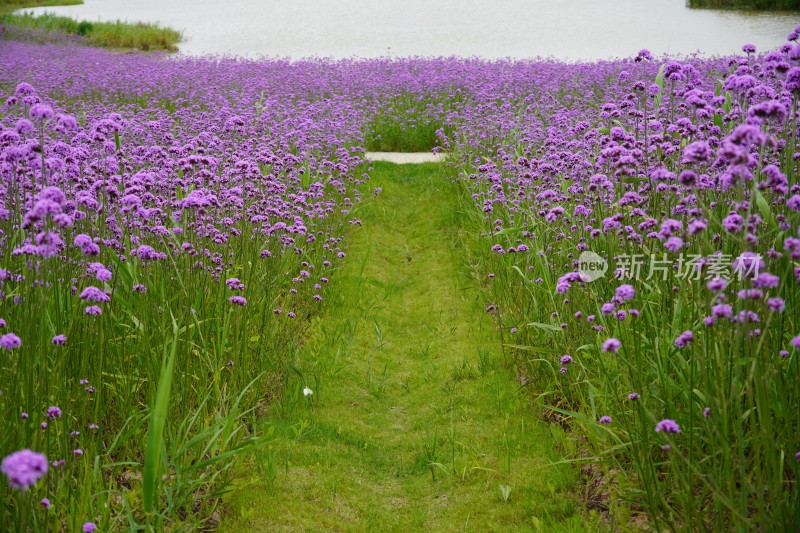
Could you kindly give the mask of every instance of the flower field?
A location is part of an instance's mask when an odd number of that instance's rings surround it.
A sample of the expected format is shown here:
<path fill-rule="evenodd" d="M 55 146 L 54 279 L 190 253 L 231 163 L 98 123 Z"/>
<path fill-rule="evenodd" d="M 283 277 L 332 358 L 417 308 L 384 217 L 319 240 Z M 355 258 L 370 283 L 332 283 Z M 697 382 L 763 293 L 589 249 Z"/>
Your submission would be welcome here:
<path fill-rule="evenodd" d="M 625 530 L 641 519 L 657 530 L 791 530 L 800 515 L 800 319 L 800 184 L 798 180 L 799 26 L 780 50 L 758 51 L 750 44 L 735 58 L 654 58 L 645 49 L 630 58 L 586 64 L 479 59 L 249 60 L 118 53 L 71 44 L 0 41 L 0 392 L 2 473 L 0 520 L 7 530 L 150 530 L 211 528 L 238 471 L 268 442 L 257 421 L 307 399 L 318 387 L 295 361 L 309 325 L 338 310 L 328 307 L 363 205 L 382 201 L 380 183 L 371 179 L 366 149 L 424 147 L 449 153 L 439 194 L 457 196 L 463 217 L 464 260 L 484 295 L 522 394 L 534 401 L 566 463 L 581 469 L 585 507 Z"/>

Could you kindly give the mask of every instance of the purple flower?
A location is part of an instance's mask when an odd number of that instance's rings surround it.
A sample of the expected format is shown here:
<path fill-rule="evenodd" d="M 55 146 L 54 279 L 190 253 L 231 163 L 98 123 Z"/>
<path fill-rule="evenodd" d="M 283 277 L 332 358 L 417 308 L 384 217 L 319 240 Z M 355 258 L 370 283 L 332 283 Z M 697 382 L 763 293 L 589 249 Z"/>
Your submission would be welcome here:
<path fill-rule="evenodd" d="M 49 510 L 51 506 L 51 503 L 49 499 L 47 498 L 43 498 L 40 502 L 40 503 L 44 508 Z"/>
<path fill-rule="evenodd" d="M 665 243 L 664 245 L 666 249 L 674 253 L 678 253 L 683 246 L 683 240 L 678 237 L 670 237 Z"/>
<path fill-rule="evenodd" d="M 800 336 L 795 336 L 795 337 L 791 339 L 790 343 L 796 350 L 800 350 Z"/>
<path fill-rule="evenodd" d="M 727 304 L 719 304 L 712 306 L 712 316 L 715 318 L 731 318 L 733 313 L 732 307 Z"/>
<path fill-rule="evenodd" d="M 767 298 L 767 306 L 771 311 L 781 313 L 785 310 L 785 304 L 784 300 L 778 297 Z"/>
<path fill-rule="evenodd" d="M 563 355 L 560 360 L 561 364 L 566 366 L 570 364 L 573 360 L 571 356 L 567 354 L 568 355 Z"/>
<path fill-rule="evenodd" d="M 609 416 L 603 416 L 599 419 L 599 423 L 602 424 L 611 424 L 613 421 L 611 417 Z"/>
<path fill-rule="evenodd" d="M 619 350 L 622 345 L 621 341 L 615 338 L 608 338 L 604 343 L 602 347 L 602 352 L 610 352 L 615 353 Z"/>
<path fill-rule="evenodd" d="M 243 306 L 247 305 L 247 301 L 244 297 L 240 296 L 231 296 L 229 299 L 230 302 L 236 305 Z"/>
<path fill-rule="evenodd" d="M 733 270 L 740 275 L 741 279 L 747 277 L 752 278 L 756 277 L 761 269 L 765 268 L 765 263 L 760 255 L 752 252 L 744 252 L 733 261 L 732 266 Z"/>
<path fill-rule="evenodd" d="M 166 253 L 155 251 L 151 246 L 145 245 L 141 245 L 136 251 L 136 255 L 143 260 L 155 260 L 166 259 Z"/>
<path fill-rule="evenodd" d="M 703 415 L 704 417 L 708 417 L 709 416 L 711 411 L 710 407 L 705 407 L 703 411 Z"/>
<path fill-rule="evenodd" d="M 110 301 L 110 296 L 105 292 L 98 288 L 93 286 L 89 286 L 84 289 L 79 296 L 80 299 L 88 301 L 97 302 L 106 302 Z"/>
<path fill-rule="evenodd" d="M 766 272 L 762 272 L 757 275 L 753 281 L 753 286 L 761 288 L 777 288 L 781 279 L 777 276 Z"/>
<path fill-rule="evenodd" d="M 225 283 L 226 283 L 231 290 L 242 290 L 246 287 L 245 286 L 238 278 L 228 278 Z"/>
<path fill-rule="evenodd" d="M 634 287 L 628 284 L 623 284 L 616 288 L 615 294 L 616 296 L 623 301 L 627 301 L 633 299 L 635 295 L 635 291 Z"/>
<path fill-rule="evenodd" d="M 85 309 L 85 313 L 89 315 L 95 316 L 103 314 L 102 313 L 102 309 L 98 306 L 87 306 Z"/>
<path fill-rule="evenodd" d="M 62 334 L 60 334 L 55 336 L 51 339 L 51 343 L 55 345 L 65 345 L 67 341 L 67 337 Z"/>
<path fill-rule="evenodd" d="M 7 476 L 9 486 L 14 489 L 25 491 L 37 483 L 48 471 L 48 462 L 46 456 L 28 449 L 22 449 L 7 456 L 1 461 L 0 470 Z"/>
<path fill-rule="evenodd" d="M 786 89 L 795 93 L 800 93 L 800 67 L 795 67 L 790 69 L 787 73 L 785 82 L 784 86 Z"/>
<path fill-rule="evenodd" d="M 640 397 L 640 395 L 636 392 L 632 392 L 628 394 L 628 399 L 632 401 L 635 401 L 639 399 Z"/>
<path fill-rule="evenodd" d="M 674 420 L 668 419 L 663 419 L 656 425 L 655 430 L 657 432 L 673 433 L 678 434 L 680 433 L 680 428 L 678 424 Z"/>
<path fill-rule="evenodd" d="M 47 418 L 52 419 L 60 418 L 62 415 L 62 411 L 59 407 L 55 406 L 49 406 L 46 413 Z"/>
<path fill-rule="evenodd" d="M 11 350 L 20 347 L 22 343 L 19 337 L 13 333 L 8 333 L 0 336 L 0 347 L 7 350 Z"/>
<path fill-rule="evenodd" d="M 40 103 L 33 105 L 30 109 L 29 114 L 31 118 L 38 120 L 47 120 L 53 117 L 54 113 L 51 107 L 45 104 Z"/>
<path fill-rule="evenodd" d="M 92 533 L 97 530 L 97 525 L 92 522 L 85 522 L 82 527 L 82 531 L 85 533 Z"/>
<path fill-rule="evenodd" d="M 684 348 L 694 340 L 694 335 L 692 331 L 688 330 L 682 333 L 677 337 L 675 341 L 675 345 L 679 348 Z"/>
<path fill-rule="evenodd" d="M 711 280 L 707 283 L 707 288 L 713 292 L 718 293 L 724 291 L 727 286 L 728 282 L 723 278 L 715 278 Z"/>

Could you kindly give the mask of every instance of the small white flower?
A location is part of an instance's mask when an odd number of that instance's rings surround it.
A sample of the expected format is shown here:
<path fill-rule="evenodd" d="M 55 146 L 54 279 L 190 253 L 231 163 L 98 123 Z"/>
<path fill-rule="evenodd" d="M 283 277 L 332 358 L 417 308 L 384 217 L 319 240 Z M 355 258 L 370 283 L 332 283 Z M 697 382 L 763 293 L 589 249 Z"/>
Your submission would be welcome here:
<path fill-rule="evenodd" d="M 303 390 L 303 392 L 304 396 L 308 396 L 313 394 L 313 392 L 310 388 L 306 387 Z"/>

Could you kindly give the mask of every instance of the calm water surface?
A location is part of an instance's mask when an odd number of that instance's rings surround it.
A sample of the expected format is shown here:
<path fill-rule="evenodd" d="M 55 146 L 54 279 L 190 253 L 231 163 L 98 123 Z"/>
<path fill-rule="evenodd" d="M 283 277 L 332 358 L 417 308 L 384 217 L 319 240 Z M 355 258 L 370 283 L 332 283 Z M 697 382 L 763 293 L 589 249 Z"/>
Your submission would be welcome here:
<path fill-rule="evenodd" d="M 566 60 L 587 60 L 631 56 L 644 47 L 655 53 L 686 54 L 700 50 L 707 55 L 736 53 L 745 42 L 756 44 L 762 50 L 778 47 L 800 19 L 800 14 L 751 14 L 687 9 L 683 0 L 341 0 L 86 0 L 84 5 L 35 9 L 91 20 L 156 21 L 183 31 L 186 39 L 179 47 L 185 54 L 233 54 L 252 57 L 264 55 L 297 58 L 313 56 L 344 57 L 474 55 L 487 58 L 548 56 Z"/>

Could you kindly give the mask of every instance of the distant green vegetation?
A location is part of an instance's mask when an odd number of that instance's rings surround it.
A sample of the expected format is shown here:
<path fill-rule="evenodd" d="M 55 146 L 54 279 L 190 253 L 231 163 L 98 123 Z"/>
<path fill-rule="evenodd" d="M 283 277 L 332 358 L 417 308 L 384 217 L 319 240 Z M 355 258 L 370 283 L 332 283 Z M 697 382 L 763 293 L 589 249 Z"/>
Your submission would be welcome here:
<path fill-rule="evenodd" d="M 82 4 L 83 0 L 0 0 L 0 13 L 5 13 L 24 8 L 45 6 L 47 7 L 58 6 L 75 5 Z"/>
<path fill-rule="evenodd" d="M 729 9 L 770 10 L 800 10 L 800 0 L 687 0 L 687 5 L 692 8 Z"/>
<path fill-rule="evenodd" d="M 441 123 L 429 120 L 408 124 L 400 124 L 391 117 L 378 117 L 373 122 L 368 133 L 366 147 L 368 151 L 389 152 L 430 152 L 434 147 L 439 146 L 439 139 L 436 131 L 443 127 Z"/>
<path fill-rule="evenodd" d="M 365 133 L 365 146 L 368 151 L 405 152 L 429 152 L 436 147 L 447 148 L 442 145 L 443 139 L 453 134 L 454 128 L 449 116 L 462 99 L 461 94 L 450 94 L 433 97 L 400 93 L 382 98 L 373 118 L 368 124 Z"/>
<path fill-rule="evenodd" d="M 177 51 L 177 44 L 182 38 L 181 33 L 173 29 L 162 27 L 157 24 L 145 23 L 131 23 L 119 21 L 113 22 L 100 22 L 78 21 L 69 17 L 59 16 L 49 13 L 45 13 L 37 16 L 29 13 L 16 14 L 8 12 L 0 16 L 0 24 L 18 27 L 20 28 L 62 33 L 68 35 L 76 35 L 85 38 L 87 44 L 110 48 L 135 49 L 147 51 L 154 50 Z"/>

